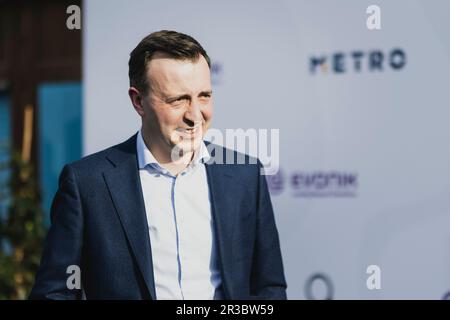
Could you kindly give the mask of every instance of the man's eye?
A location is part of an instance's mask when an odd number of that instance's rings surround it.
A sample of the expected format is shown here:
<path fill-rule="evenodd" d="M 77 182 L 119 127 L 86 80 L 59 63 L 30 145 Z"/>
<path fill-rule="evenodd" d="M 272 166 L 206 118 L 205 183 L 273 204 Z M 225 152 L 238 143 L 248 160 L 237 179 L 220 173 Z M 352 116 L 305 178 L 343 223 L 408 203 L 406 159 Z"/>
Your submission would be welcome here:
<path fill-rule="evenodd" d="M 178 105 L 186 102 L 188 100 L 185 98 L 178 98 L 174 100 L 173 99 L 172 104 L 174 104 Z"/>

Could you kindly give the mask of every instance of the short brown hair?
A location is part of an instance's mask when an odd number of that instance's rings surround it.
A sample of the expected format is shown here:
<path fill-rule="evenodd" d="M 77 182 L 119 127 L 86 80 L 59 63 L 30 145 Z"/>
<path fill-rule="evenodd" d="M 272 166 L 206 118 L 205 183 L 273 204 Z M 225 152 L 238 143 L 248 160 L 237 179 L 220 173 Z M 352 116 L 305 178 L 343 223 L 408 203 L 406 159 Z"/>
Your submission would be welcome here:
<path fill-rule="evenodd" d="M 166 54 L 170 57 L 181 60 L 188 60 L 197 61 L 201 54 L 206 60 L 210 68 L 211 66 L 210 59 L 206 52 L 203 48 L 195 39 L 188 35 L 174 31 L 164 30 L 160 30 L 162 31 L 154 32 L 145 37 L 130 54 L 129 65 L 129 76 L 130 86 L 135 87 L 145 94 L 148 90 L 149 86 L 146 75 L 147 68 L 147 64 L 156 52 L 160 52 Z"/>

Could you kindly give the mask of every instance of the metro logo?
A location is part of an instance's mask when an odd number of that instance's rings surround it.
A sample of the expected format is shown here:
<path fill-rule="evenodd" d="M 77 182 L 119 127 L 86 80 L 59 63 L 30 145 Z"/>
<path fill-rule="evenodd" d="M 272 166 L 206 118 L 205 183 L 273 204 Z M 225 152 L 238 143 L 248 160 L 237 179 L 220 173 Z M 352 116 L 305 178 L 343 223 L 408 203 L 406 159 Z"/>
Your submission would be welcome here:
<path fill-rule="evenodd" d="M 358 50 L 352 51 L 348 53 L 340 52 L 336 52 L 329 55 L 311 56 L 309 60 L 309 69 L 311 74 L 315 74 L 319 73 L 324 74 L 330 73 L 341 74 L 351 71 L 357 73 L 364 71 L 376 72 L 377 71 L 383 71 L 387 69 L 395 70 L 399 70 L 403 69 L 407 61 L 405 51 L 396 47 L 388 52 L 384 52 L 380 50 L 373 50 L 366 52 Z"/>

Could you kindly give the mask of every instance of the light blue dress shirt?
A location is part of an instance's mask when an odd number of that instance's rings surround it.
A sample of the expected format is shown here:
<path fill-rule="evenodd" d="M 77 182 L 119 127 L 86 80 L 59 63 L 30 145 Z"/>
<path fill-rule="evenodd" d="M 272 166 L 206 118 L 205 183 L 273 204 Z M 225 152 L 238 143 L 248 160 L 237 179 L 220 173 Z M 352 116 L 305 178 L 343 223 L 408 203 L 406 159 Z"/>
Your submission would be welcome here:
<path fill-rule="evenodd" d="M 158 163 L 144 142 L 140 130 L 137 137 L 137 150 L 140 176 L 150 237 L 156 295 L 158 300 L 168 299 L 172 300 L 195 299 L 205 300 L 222 298 L 221 287 L 222 282 L 219 267 L 214 235 L 214 231 L 205 163 L 211 157 L 203 141 L 189 166 L 175 177 Z"/>

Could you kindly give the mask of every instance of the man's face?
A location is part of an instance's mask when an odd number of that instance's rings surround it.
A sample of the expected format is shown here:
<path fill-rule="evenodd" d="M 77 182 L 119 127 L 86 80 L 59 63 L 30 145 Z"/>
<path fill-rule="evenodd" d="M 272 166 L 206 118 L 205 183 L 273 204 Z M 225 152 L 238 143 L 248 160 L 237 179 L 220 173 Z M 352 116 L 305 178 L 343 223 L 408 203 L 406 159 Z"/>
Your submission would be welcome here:
<path fill-rule="evenodd" d="M 175 146 L 185 152 L 191 151 L 198 148 L 211 121 L 213 108 L 212 93 L 210 77 L 210 70 L 204 57 L 200 56 L 198 60 L 194 62 L 189 60 L 176 60 L 161 54 L 155 54 L 147 65 L 147 74 L 149 86 L 148 94 L 142 97 L 142 118 L 144 131 L 151 143 L 164 151 L 172 150 Z"/>

